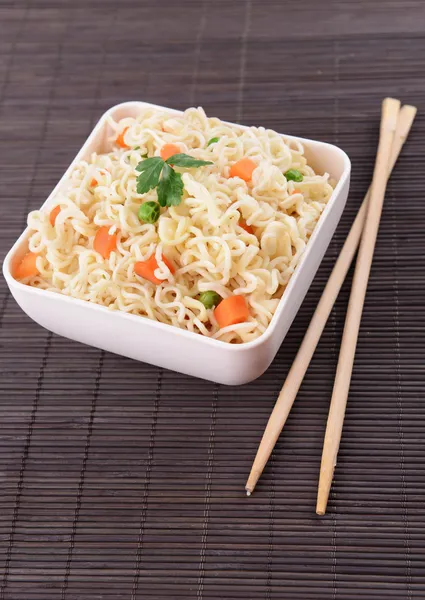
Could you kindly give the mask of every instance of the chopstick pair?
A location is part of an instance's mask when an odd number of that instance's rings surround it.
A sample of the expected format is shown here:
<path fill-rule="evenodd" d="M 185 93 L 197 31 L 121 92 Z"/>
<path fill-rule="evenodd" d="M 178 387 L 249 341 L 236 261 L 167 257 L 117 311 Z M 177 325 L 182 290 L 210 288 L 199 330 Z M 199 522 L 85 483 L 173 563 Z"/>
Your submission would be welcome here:
<path fill-rule="evenodd" d="M 372 182 L 336 262 L 298 352 L 279 395 L 266 427 L 245 487 L 248 496 L 252 493 L 261 475 L 282 430 L 332 309 L 361 240 L 352 286 L 328 419 L 322 456 L 316 512 L 321 515 L 325 514 L 340 442 L 361 317 L 387 183 L 413 123 L 417 109 L 409 104 L 400 108 L 400 101 L 387 97 L 383 102 L 378 150 Z"/>

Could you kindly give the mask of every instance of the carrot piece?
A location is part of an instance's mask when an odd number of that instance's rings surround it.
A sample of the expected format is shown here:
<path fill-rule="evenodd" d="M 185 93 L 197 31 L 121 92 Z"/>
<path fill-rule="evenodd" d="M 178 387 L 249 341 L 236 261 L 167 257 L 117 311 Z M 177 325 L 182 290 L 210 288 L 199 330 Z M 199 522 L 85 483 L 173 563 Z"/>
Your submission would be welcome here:
<path fill-rule="evenodd" d="M 93 177 L 90 183 L 90 187 L 94 187 L 98 185 L 98 181 L 94 178 Z"/>
<path fill-rule="evenodd" d="M 214 315 L 220 328 L 222 328 L 244 322 L 249 318 L 249 310 L 244 297 L 239 295 L 234 295 L 222 300 L 214 310 Z"/>
<path fill-rule="evenodd" d="M 50 223 L 52 226 L 52 228 L 55 224 L 56 219 L 61 210 L 60 206 L 59 205 L 52 209 L 51 213 L 50 211 L 49 219 Z"/>
<path fill-rule="evenodd" d="M 120 147 L 124 149 L 128 149 L 130 147 L 125 143 L 124 138 L 124 136 L 127 131 L 129 128 L 130 127 L 125 127 L 122 132 L 117 136 L 116 140 L 116 144 Z"/>
<path fill-rule="evenodd" d="M 117 235 L 115 234 L 110 235 L 109 232 L 110 226 L 102 226 L 97 232 L 94 239 L 93 246 L 94 250 L 101 254 L 103 258 L 108 259 L 112 251 L 116 249 Z"/>
<path fill-rule="evenodd" d="M 294 189 L 291 194 L 292 195 L 299 193 L 301 193 L 299 189 Z"/>
<path fill-rule="evenodd" d="M 232 165 L 230 169 L 230 177 L 238 177 L 242 179 L 247 182 L 251 180 L 253 172 L 257 167 L 256 163 L 246 157 L 241 159 Z"/>
<path fill-rule="evenodd" d="M 153 283 L 159 285 L 164 281 L 157 278 L 154 273 L 158 266 L 157 261 L 154 254 L 148 260 L 144 261 L 136 262 L 134 266 L 134 270 L 136 274 Z M 162 259 L 169 269 L 171 273 L 175 272 L 174 266 L 171 263 L 163 254 Z"/>
<path fill-rule="evenodd" d="M 35 276 L 35 275 L 40 274 L 36 265 L 36 261 L 38 254 L 32 252 L 28 252 L 23 258 L 17 268 L 15 275 L 16 279 L 22 279 Z"/>
<path fill-rule="evenodd" d="M 165 161 L 173 155 L 181 153 L 180 149 L 177 145 L 170 143 L 168 143 L 161 147 L 160 154 L 161 158 Z"/>
<path fill-rule="evenodd" d="M 244 229 L 247 233 L 252 234 L 254 234 L 253 228 L 249 225 L 247 224 L 245 220 L 241 219 L 239 221 L 239 226 Z"/>

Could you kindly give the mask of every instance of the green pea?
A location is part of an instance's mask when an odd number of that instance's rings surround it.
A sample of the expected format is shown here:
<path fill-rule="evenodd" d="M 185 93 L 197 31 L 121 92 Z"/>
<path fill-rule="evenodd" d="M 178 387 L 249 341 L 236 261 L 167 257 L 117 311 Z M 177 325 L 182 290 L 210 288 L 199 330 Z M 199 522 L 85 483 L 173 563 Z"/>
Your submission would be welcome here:
<path fill-rule="evenodd" d="M 210 146 L 210 145 L 218 142 L 220 138 L 219 137 L 216 137 L 212 138 L 208 141 L 207 146 L 207 147 Z"/>
<path fill-rule="evenodd" d="M 207 291 L 200 293 L 199 298 L 200 302 L 204 305 L 206 309 L 210 309 L 216 306 L 221 302 L 222 298 L 215 292 L 210 290 L 211 291 Z"/>
<path fill-rule="evenodd" d="M 284 173 L 285 176 L 288 181 L 291 180 L 297 182 L 302 182 L 303 180 L 303 176 L 301 172 L 299 170 L 295 169 L 290 169 Z"/>
<path fill-rule="evenodd" d="M 142 204 L 139 208 L 138 212 L 138 216 L 139 220 L 148 223 L 152 224 L 156 222 L 160 215 L 160 206 L 157 202 L 153 201 L 149 201 Z"/>

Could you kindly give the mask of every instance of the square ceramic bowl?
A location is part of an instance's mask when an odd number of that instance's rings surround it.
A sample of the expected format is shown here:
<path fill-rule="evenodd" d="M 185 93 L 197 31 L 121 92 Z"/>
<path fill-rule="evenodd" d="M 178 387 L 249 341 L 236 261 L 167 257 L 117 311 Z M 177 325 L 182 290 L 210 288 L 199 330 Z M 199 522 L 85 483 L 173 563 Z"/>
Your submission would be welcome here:
<path fill-rule="evenodd" d="M 262 375 L 272 361 L 286 334 L 314 277 L 340 218 L 348 195 L 350 172 L 350 162 L 348 156 L 338 147 L 324 143 L 300 138 L 291 138 L 300 140 L 304 146 L 307 159 L 317 172 L 328 172 L 337 183 L 333 193 L 310 239 L 305 252 L 285 291 L 269 326 L 260 337 L 250 342 L 238 345 L 230 344 L 138 316 L 118 311 L 110 311 L 105 307 L 51 292 L 24 285 L 13 278 L 14 267 L 28 250 L 29 228 L 25 230 L 8 253 L 3 264 L 3 272 L 12 295 L 25 313 L 39 324 L 55 333 L 83 343 L 141 361 L 220 383 L 231 385 L 244 384 Z M 55 195 L 78 161 L 90 156 L 93 151 L 102 152 L 108 151 L 108 137 L 112 134 L 106 119 L 110 114 L 116 121 L 128 116 L 137 116 L 144 107 L 165 108 L 141 102 L 126 102 L 113 107 L 103 115 L 64 175 L 43 205 L 47 209 L 53 206 Z"/>

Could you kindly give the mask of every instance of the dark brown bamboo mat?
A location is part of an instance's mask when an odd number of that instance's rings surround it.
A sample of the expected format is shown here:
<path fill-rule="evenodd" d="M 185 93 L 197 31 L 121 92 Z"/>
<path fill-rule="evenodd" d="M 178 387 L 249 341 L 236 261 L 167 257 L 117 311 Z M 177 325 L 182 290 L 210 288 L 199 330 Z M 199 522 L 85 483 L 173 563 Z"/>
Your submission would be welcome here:
<path fill-rule="evenodd" d="M 207 0 L 91 0 L 2 1 L 0 7 L 0 246 L 2 258 L 25 225 L 27 211 L 40 206 L 106 107 L 125 100 L 139 99 L 179 108 L 202 104 L 210 115 L 336 143 L 345 149 L 353 161 L 351 193 L 344 216 L 311 289 L 272 366 L 262 378 L 240 389 L 220 386 L 112 355 L 54 336 L 29 320 L 16 305 L 2 279 L 0 305 L 0 599 L 28 600 L 149 599 L 409 600 L 425 598 L 425 231 L 425 119 L 425 3 L 420 0 L 341 0 L 337 1 Z M 388 94 L 419 106 L 417 121 L 389 186 L 362 324 L 339 459 L 327 516 L 318 518 L 314 510 L 322 443 L 350 284 L 348 280 L 333 312 L 285 430 L 254 496 L 244 497 L 244 483 L 269 413 L 371 177 L 376 147 L 380 102 Z"/>

